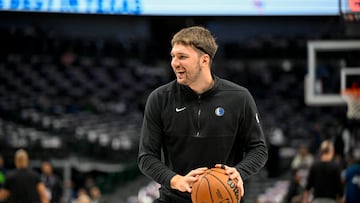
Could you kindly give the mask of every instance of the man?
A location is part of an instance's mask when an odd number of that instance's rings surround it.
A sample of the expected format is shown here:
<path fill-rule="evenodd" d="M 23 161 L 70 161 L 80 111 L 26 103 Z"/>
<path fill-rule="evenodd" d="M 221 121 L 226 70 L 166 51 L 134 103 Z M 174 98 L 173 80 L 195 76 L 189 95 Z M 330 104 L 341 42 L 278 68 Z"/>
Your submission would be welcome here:
<path fill-rule="evenodd" d="M 4 188 L 0 190 L 0 201 L 8 199 L 12 203 L 22 203 L 26 202 L 37 203 L 50 203 L 46 196 L 45 185 L 41 182 L 40 177 L 37 173 L 28 169 L 29 165 L 29 158 L 27 153 L 24 149 L 19 149 L 15 154 L 15 165 L 16 169 L 7 173 Z"/>
<path fill-rule="evenodd" d="M 317 161 L 310 167 L 309 173 L 307 177 L 307 181 L 303 198 L 303 202 L 305 203 L 309 202 L 310 196 L 310 191 L 312 191 L 313 203 L 331 203 L 342 202 L 343 198 L 343 185 L 341 179 L 341 170 L 339 166 L 333 161 L 334 155 L 334 145 L 328 140 L 326 140 L 321 143 L 320 147 L 319 156 L 319 161 Z"/>
<path fill-rule="evenodd" d="M 140 140 L 138 159 L 139 167 L 143 173 L 162 185 L 160 189 L 160 197 L 154 202 L 177 202 L 182 203 L 191 202 L 190 194 L 192 185 L 207 168 L 218 167 L 224 168 L 231 179 L 238 180 L 237 186 L 241 195 L 244 195 L 243 181 L 260 170 L 264 165 L 267 159 L 267 149 L 258 111 L 255 102 L 247 89 L 218 77 L 212 73 L 211 66 L 218 46 L 209 30 L 198 26 L 194 26 L 181 30 L 172 37 L 171 65 L 176 76 L 176 80 L 158 88 L 151 93 L 146 104 Z"/>
<path fill-rule="evenodd" d="M 52 164 L 48 161 L 43 161 L 41 167 L 41 180 L 45 185 L 46 189 L 46 193 L 51 203 L 60 203 L 62 195 L 62 189 L 63 191 L 62 184 L 60 178 L 56 175 L 54 173 Z"/>

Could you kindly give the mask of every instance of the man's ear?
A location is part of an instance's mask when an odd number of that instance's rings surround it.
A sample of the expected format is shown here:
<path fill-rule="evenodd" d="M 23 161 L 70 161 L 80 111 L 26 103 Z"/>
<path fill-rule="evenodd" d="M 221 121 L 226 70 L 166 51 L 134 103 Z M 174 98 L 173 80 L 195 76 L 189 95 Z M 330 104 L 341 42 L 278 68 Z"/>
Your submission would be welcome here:
<path fill-rule="evenodd" d="M 210 56 L 208 54 L 204 54 L 202 57 L 202 63 L 206 63 L 209 64 L 210 62 Z"/>

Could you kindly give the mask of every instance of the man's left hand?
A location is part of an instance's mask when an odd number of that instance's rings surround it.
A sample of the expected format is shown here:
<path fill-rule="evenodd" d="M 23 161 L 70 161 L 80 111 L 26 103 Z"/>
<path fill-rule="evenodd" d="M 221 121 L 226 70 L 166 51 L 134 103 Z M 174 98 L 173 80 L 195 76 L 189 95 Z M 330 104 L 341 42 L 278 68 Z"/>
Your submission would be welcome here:
<path fill-rule="evenodd" d="M 243 181 L 240 174 L 235 167 L 230 167 L 223 164 L 216 164 L 215 167 L 217 168 L 221 168 L 225 170 L 225 172 L 229 177 L 229 178 L 235 182 L 237 182 L 237 186 L 239 190 L 240 197 L 243 197 L 244 193 Z"/>

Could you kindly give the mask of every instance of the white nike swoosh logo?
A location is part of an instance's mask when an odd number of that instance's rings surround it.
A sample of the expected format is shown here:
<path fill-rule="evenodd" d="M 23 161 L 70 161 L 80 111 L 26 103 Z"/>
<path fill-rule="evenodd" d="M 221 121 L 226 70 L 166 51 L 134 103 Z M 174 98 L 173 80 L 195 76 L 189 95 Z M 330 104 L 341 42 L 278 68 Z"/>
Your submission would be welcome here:
<path fill-rule="evenodd" d="M 183 108 L 178 108 L 174 109 L 177 111 L 175 112 L 180 112 L 186 109 L 186 107 L 181 107 Z"/>

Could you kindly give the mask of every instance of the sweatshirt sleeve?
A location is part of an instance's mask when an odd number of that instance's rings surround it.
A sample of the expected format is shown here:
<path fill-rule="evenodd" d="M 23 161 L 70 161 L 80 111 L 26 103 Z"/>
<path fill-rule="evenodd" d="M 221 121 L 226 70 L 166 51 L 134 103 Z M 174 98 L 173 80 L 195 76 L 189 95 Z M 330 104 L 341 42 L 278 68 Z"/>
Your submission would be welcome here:
<path fill-rule="evenodd" d="M 146 104 L 145 109 L 142 127 L 140 138 L 138 158 L 138 163 L 139 167 L 143 174 L 149 177 L 160 184 L 166 186 L 170 188 L 170 179 L 177 174 L 171 170 L 165 165 L 161 159 L 162 147 L 162 142 L 163 130 L 161 119 L 161 109 L 159 99 L 158 100 L 159 92 L 154 90 L 150 95 Z"/>
<path fill-rule="evenodd" d="M 267 160 L 268 156 L 268 152 L 264 135 L 261 122 L 260 116 L 253 98 L 249 92 L 245 91 L 246 93 L 244 94 L 245 100 L 243 108 L 244 116 L 238 136 L 244 136 L 245 139 L 241 139 L 245 142 L 241 144 L 243 144 L 244 152 L 244 157 L 241 162 L 236 165 L 237 170 L 239 171 L 241 176 L 244 180 L 248 178 L 252 175 L 256 173 L 263 168 Z"/>

